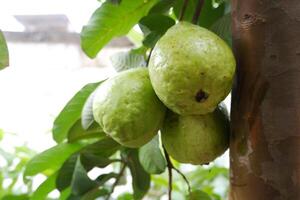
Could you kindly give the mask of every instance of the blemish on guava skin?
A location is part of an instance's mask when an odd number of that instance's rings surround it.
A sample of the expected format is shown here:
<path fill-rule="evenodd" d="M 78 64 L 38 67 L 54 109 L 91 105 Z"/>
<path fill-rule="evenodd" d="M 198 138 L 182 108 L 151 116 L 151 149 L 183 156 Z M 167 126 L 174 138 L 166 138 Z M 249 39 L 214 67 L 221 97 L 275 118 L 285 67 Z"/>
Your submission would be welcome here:
<path fill-rule="evenodd" d="M 202 90 L 199 90 L 196 95 L 195 98 L 196 101 L 200 103 L 200 102 L 204 102 L 208 97 L 209 95 Z"/>

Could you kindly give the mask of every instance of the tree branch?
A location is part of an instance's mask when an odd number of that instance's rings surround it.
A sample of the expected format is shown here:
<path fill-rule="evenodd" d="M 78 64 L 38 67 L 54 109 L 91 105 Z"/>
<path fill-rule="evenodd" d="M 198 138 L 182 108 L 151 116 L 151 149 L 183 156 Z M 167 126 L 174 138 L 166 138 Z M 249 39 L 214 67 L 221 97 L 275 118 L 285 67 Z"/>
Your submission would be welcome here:
<path fill-rule="evenodd" d="M 198 0 L 198 2 L 194 15 L 192 20 L 193 24 L 198 24 L 199 19 L 203 5 L 204 5 L 205 0 Z"/>
<path fill-rule="evenodd" d="M 189 0 L 184 0 L 184 1 L 181 11 L 179 19 L 179 21 L 182 21 L 187 7 L 188 5 Z"/>
<path fill-rule="evenodd" d="M 105 199 L 105 200 L 109 200 L 111 196 L 114 191 L 115 188 L 118 184 L 125 171 L 126 167 L 126 164 L 124 164 L 121 169 L 117 177 L 116 178 L 116 179 L 113 185 L 112 184 L 112 188 L 110 192 L 106 198 Z"/>

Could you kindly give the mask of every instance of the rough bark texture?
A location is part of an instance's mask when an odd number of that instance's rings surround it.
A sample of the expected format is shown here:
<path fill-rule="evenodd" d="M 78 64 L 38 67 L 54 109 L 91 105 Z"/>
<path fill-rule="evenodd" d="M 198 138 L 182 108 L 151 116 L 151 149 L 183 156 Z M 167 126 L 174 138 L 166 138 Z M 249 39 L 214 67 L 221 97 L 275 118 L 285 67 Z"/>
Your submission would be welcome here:
<path fill-rule="evenodd" d="M 238 64 L 237 76 L 233 91 L 232 108 L 232 135 L 230 147 L 231 177 L 231 183 L 230 200 L 300 200 L 300 194 L 300 0 L 232 0 L 233 40 L 234 49 Z"/>

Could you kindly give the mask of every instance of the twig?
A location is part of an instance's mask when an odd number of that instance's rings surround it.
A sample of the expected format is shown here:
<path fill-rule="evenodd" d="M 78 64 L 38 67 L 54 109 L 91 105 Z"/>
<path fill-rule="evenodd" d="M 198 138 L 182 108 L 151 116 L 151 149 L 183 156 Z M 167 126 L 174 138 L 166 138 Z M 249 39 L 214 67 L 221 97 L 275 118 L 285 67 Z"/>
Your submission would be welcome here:
<path fill-rule="evenodd" d="M 112 188 L 110 192 L 106 198 L 105 200 L 109 200 L 111 196 L 114 191 L 115 188 L 118 184 L 120 180 L 123 175 L 126 168 L 126 164 L 124 164 L 121 169 L 117 177 L 116 178 L 116 179 L 113 185 L 112 184 Z"/>
<path fill-rule="evenodd" d="M 205 0 L 198 0 L 198 2 L 194 15 L 192 20 L 193 24 L 197 24 L 199 19 L 202 8 L 204 4 Z"/>
<path fill-rule="evenodd" d="M 170 158 L 165 148 L 163 146 L 165 156 L 165 158 L 166 156 L 168 171 L 170 167 L 172 171 L 173 168 L 184 180 L 188 187 L 188 192 L 191 193 L 191 187 L 189 182 L 187 178 L 180 170 L 175 167 L 174 166 L 170 159 Z M 169 183 L 170 185 L 170 181 L 169 179 Z"/>
<path fill-rule="evenodd" d="M 182 21 L 187 7 L 188 5 L 189 0 L 184 0 L 184 1 L 181 11 L 179 19 L 179 21 Z"/>
<path fill-rule="evenodd" d="M 173 165 L 167 152 L 165 148 L 163 147 L 164 152 L 167 163 L 168 173 L 169 177 L 168 186 L 168 199 L 171 200 L 172 200 L 172 171 Z"/>
<path fill-rule="evenodd" d="M 188 192 L 191 193 L 191 187 L 189 182 L 186 176 L 178 169 L 173 166 L 173 169 L 179 174 L 180 174 L 186 183 L 188 187 Z"/>

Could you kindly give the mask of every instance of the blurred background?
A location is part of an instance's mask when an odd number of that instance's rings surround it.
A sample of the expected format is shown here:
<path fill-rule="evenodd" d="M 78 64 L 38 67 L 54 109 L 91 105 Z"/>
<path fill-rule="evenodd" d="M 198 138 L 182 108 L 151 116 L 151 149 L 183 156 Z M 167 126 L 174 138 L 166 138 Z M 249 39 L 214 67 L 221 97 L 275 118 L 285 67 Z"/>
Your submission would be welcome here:
<path fill-rule="evenodd" d="M 44 178 L 37 176 L 30 186 L 23 184 L 21 174 L 26 161 L 36 154 L 56 144 L 52 139 L 51 132 L 53 121 L 69 99 L 81 88 L 88 83 L 98 81 L 113 75 L 115 71 L 111 66 L 110 57 L 117 52 L 124 51 L 139 42 L 138 32 L 129 34 L 129 36 L 116 39 L 103 49 L 96 59 L 89 59 L 82 51 L 80 47 L 80 33 L 82 26 L 86 24 L 91 14 L 102 3 L 96 0 L 79 0 L 75 1 L 67 0 L 2 0 L 0 8 L 0 27 L 6 38 L 8 45 L 10 57 L 10 67 L 0 71 L 0 164 L 1 171 L 0 176 L 0 196 L 8 193 L 19 194 L 33 190 Z M 228 153 L 227 153 L 209 166 L 197 167 L 190 165 L 176 165 L 187 174 L 193 184 L 199 184 L 199 187 L 206 187 L 222 199 L 226 196 L 228 185 Z M 167 175 L 154 176 L 153 194 L 162 192 L 161 187 L 167 188 Z M 175 182 L 178 186 L 175 190 L 175 198 L 181 199 L 185 189 L 185 184 L 180 177 L 175 176 Z M 131 188 L 127 185 L 117 188 L 120 192 L 125 192 Z M 158 198 L 150 195 L 147 199 L 167 199 L 163 195 Z M 230 96 L 225 101 L 229 109 L 230 103 Z M 57 195 L 54 191 L 50 196 L 55 199 Z M 93 177 L 94 170 L 89 175 Z"/>

